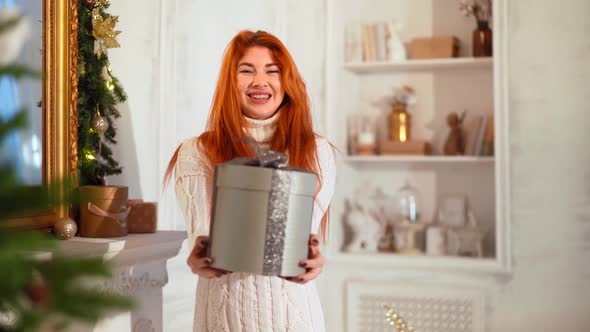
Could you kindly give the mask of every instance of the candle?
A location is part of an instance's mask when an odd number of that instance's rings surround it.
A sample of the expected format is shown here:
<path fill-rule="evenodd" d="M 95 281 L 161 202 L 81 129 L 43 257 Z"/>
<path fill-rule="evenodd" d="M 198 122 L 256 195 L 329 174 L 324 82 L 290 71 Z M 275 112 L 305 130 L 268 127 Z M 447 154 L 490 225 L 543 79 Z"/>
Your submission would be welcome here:
<path fill-rule="evenodd" d="M 359 133 L 357 141 L 359 143 L 357 144 L 367 145 L 374 144 L 375 142 L 375 136 L 372 132 L 368 131 L 367 131 Z"/>

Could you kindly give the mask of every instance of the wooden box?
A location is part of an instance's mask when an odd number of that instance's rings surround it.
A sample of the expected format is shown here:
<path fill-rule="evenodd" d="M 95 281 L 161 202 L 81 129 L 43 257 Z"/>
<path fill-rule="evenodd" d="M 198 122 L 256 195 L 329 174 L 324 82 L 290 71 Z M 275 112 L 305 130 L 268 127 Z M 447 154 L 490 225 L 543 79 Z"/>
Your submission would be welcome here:
<path fill-rule="evenodd" d="M 415 140 L 404 142 L 392 141 L 388 140 L 386 141 L 381 141 L 379 146 L 380 154 L 385 155 L 427 155 L 431 154 L 431 144 L 425 141 Z"/>
<path fill-rule="evenodd" d="M 459 50 L 459 40 L 453 36 L 434 36 L 436 37 L 413 38 L 410 44 L 410 59 L 424 59 L 447 58 L 457 57 Z"/>

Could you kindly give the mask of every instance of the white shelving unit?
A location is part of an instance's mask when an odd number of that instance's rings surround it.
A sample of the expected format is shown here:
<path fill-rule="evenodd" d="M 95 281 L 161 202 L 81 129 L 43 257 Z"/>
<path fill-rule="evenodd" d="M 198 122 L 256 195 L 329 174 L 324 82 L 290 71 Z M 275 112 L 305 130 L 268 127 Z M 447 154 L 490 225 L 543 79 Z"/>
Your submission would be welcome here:
<path fill-rule="evenodd" d="M 352 164 L 365 164 L 369 163 L 376 164 L 405 163 L 493 163 L 495 159 L 494 157 L 482 156 L 427 156 L 402 155 L 398 156 L 347 156 L 343 158 L 343 161 Z"/>
<path fill-rule="evenodd" d="M 386 284 L 429 286 L 467 290 L 474 286 L 482 297 L 490 283 L 509 277 L 511 272 L 510 249 L 510 209 L 508 144 L 507 45 L 505 20 L 508 0 L 494 0 L 494 57 L 471 58 L 472 20 L 465 19 L 459 12 L 456 0 L 371 0 L 366 2 L 353 0 L 326 0 L 326 111 L 324 121 L 329 139 L 345 154 L 347 150 L 346 124 L 347 116 L 352 113 L 386 111 L 375 107 L 370 101 L 392 93 L 392 88 L 408 84 L 416 89 L 418 102 L 411 111 L 413 124 L 412 138 L 431 142 L 434 155 L 422 156 L 403 155 L 377 156 L 356 156 L 342 155 L 339 159 L 337 189 L 332 203 L 330 240 L 326 249 L 327 269 L 320 288 L 325 310 L 327 331 L 357 331 L 346 316 L 351 312 L 342 304 L 350 300 L 350 294 L 346 293 L 346 284 L 354 280 L 368 285 L 381 282 Z M 368 181 L 382 189 L 391 197 L 408 180 L 420 192 L 425 209 L 421 211 L 424 221 L 428 223 L 436 219 L 437 200 L 448 194 L 465 194 L 478 220 L 488 231 L 485 258 L 472 258 L 453 256 L 409 256 L 392 253 L 368 253 L 364 254 L 343 252 L 342 247 L 350 237 L 350 231 L 343 222 L 348 207 L 346 201 L 354 200 L 355 189 Z M 423 60 L 409 60 L 398 62 L 344 63 L 344 31 L 347 24 L 359 22 L 366 23 L 394 19 L 404 27 L 402 38 L 406 44 L 411 38 L 438 35 L 455 35 L 461 42 L 462 47 L 458 58 Z M 443 156 L 440 151 L 448 132 L 446 114 L 464 110 L 480 115 L 494 112 L 494 156 Z"/>
<path fill-rule="evenodd" d="M 491 230 L 484 245 L 485 257 L 497 257 L 495 232 L 497 219 L 496 202 L 497 173 L 498 159 L 493 156 L 442 156 L 442 146 L 449 130 L 446 120 L 448 113 L 466 110 L 468 114 L 483 116 L 493 111 L 497 123 L 495 83 L 497 57 L 471 57 L 471 34 L 474 23 L 464 19 L 454 5 L 454 0 L 430 0 L 390 2 L 386 0 L 375 0 L 365 4 L 351 0 L 338 1 L 328 1 L 327 12 L 328 47 L 326 53 L 328 58 L 326 100 L 328 135 L 343 152 L 347 150 L 346 124 L 348 114 L 367 112 L 388 112 L 386 108 L 378 109 L 372 101 L 391 94 L 392 88 L 410 84 L 416 91 L 418 102 L 410 111 L 412 115 L 412 138 L 429 141 L 433 149 L 433 155 L 405 155 L 345 156 L 340 159 L 344 176 L 348 179 L 339 190 L 335 198 L 335 213 L 342 215 L 343 207 L 339 202 L 351 197 L 356 187 L 366 180 L 385 190 L 391 196 L 408 180 L 424 198 L 421 214 L 429 222 L 435 219 L 439 199 L 451 193 L 466 196 L 478 220 L 484 228 Z M 392 19 L 382 13 L 390 13 L 405 29 L 402 34 L 403 42 L 408 43 L 412 37 L 420 37 L 430 35 L 452 35 L 460 40 L 461 48 L 457 58 L 409 59 L 404 61 L 349 63 L 344 62 L 344 28 L 354 22 L 368 23 Z M 468 258 L 460 262 L 469 262 Z"/>
<path fill-rule="evenodd" d="M 489 258 L 477 259 L 449 256 L 412 256 L 387 253 L 359 254 L 361 253 L 337 253 L 328 257 L 328 261 L 331 266 L 354 266 L 361 269 L 371 269 L 424 270 L 451 271 L 455 272 L 460 271 L 475 274 L 492 274 L 503 275 L 495 259 Z"/>
<path fill-rule="evenodd" d="M 489 57 L 481 58 L 461 57 L 463 58 L 436 59 L 428 60 L 409 60 L 397 62 L 384 62 L 362 63 L 348 63 L 343 66 L 348 71 L 358 74 L 385 73 L 402 73 L 407 72 L 452 70 L 456 71 L 460 70 L 479 69 L 491 69 L 493 65 L 493 58 Z"/>

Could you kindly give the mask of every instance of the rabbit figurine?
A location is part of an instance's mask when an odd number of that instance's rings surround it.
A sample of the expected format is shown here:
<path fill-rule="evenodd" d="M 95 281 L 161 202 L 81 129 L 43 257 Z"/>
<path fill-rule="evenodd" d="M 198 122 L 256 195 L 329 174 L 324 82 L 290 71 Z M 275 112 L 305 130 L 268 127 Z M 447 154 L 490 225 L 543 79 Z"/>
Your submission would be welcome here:
<path fill-rule="evenodd" d="M 345 202 L 346 209 L 343 220 L 345 224 L 348 228 L 351 234 L 351 239 L 344 248 L 344 251 L 353 252 L 377 252 L 379 243 L 384 231 L 385 224 L 379 212 L 379 206 L 371 199 L 372 195 L 370 193 L 373 189 L 369 187 L 361 187 L 354 195 L 354 201 L 348 198 Z"/>

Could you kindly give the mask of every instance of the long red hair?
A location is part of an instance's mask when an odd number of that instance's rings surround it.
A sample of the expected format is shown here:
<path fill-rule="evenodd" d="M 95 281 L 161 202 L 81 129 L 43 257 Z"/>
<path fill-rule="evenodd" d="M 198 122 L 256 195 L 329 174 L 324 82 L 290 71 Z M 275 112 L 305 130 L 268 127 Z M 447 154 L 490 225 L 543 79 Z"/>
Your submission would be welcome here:
<path fill-rule="evenodd" d="M 289 157 L 289 165 L 306 169 L 321 175 L 321 170 L 317 154 L 316 135 L 313 130 L 310 103 L 305 84 L 289 52 L 280 40 L 272 34 L 262 31 L 254 31 L 242 30 L 231 41 L 225 50 L 208 120 L 206 131 L 198 137 L 198 143 L 200 150 L 200 155 L 204 155 L 211 166 L 228 161 L 237 157 L 253 156 L 253 152 L 245 142 L 238 139 L 244 135 L 243 129 L 247 126 L 246 120 L 242 114 L 240 99 L 237 83 L 238 63 L 248 49 L 252 47 L 264 47 L 270 50 L 274 61 L 280 68 L 281 84 L 285 92 L 285 97 L 280 107 L 281 111 L 278 119 L 277 128 L 271 141 L 270 149 L 286 153 Z M 179 148 L 178 147 L 169 163 L 163 181 L 168 182 L 177 160 Z M 327 210 L 320 225 L 322 236 L 326 238 L 329 214 Z M 318 176 L 319 185 L 318 192 L 322 184 L 321 176 Z"/>

